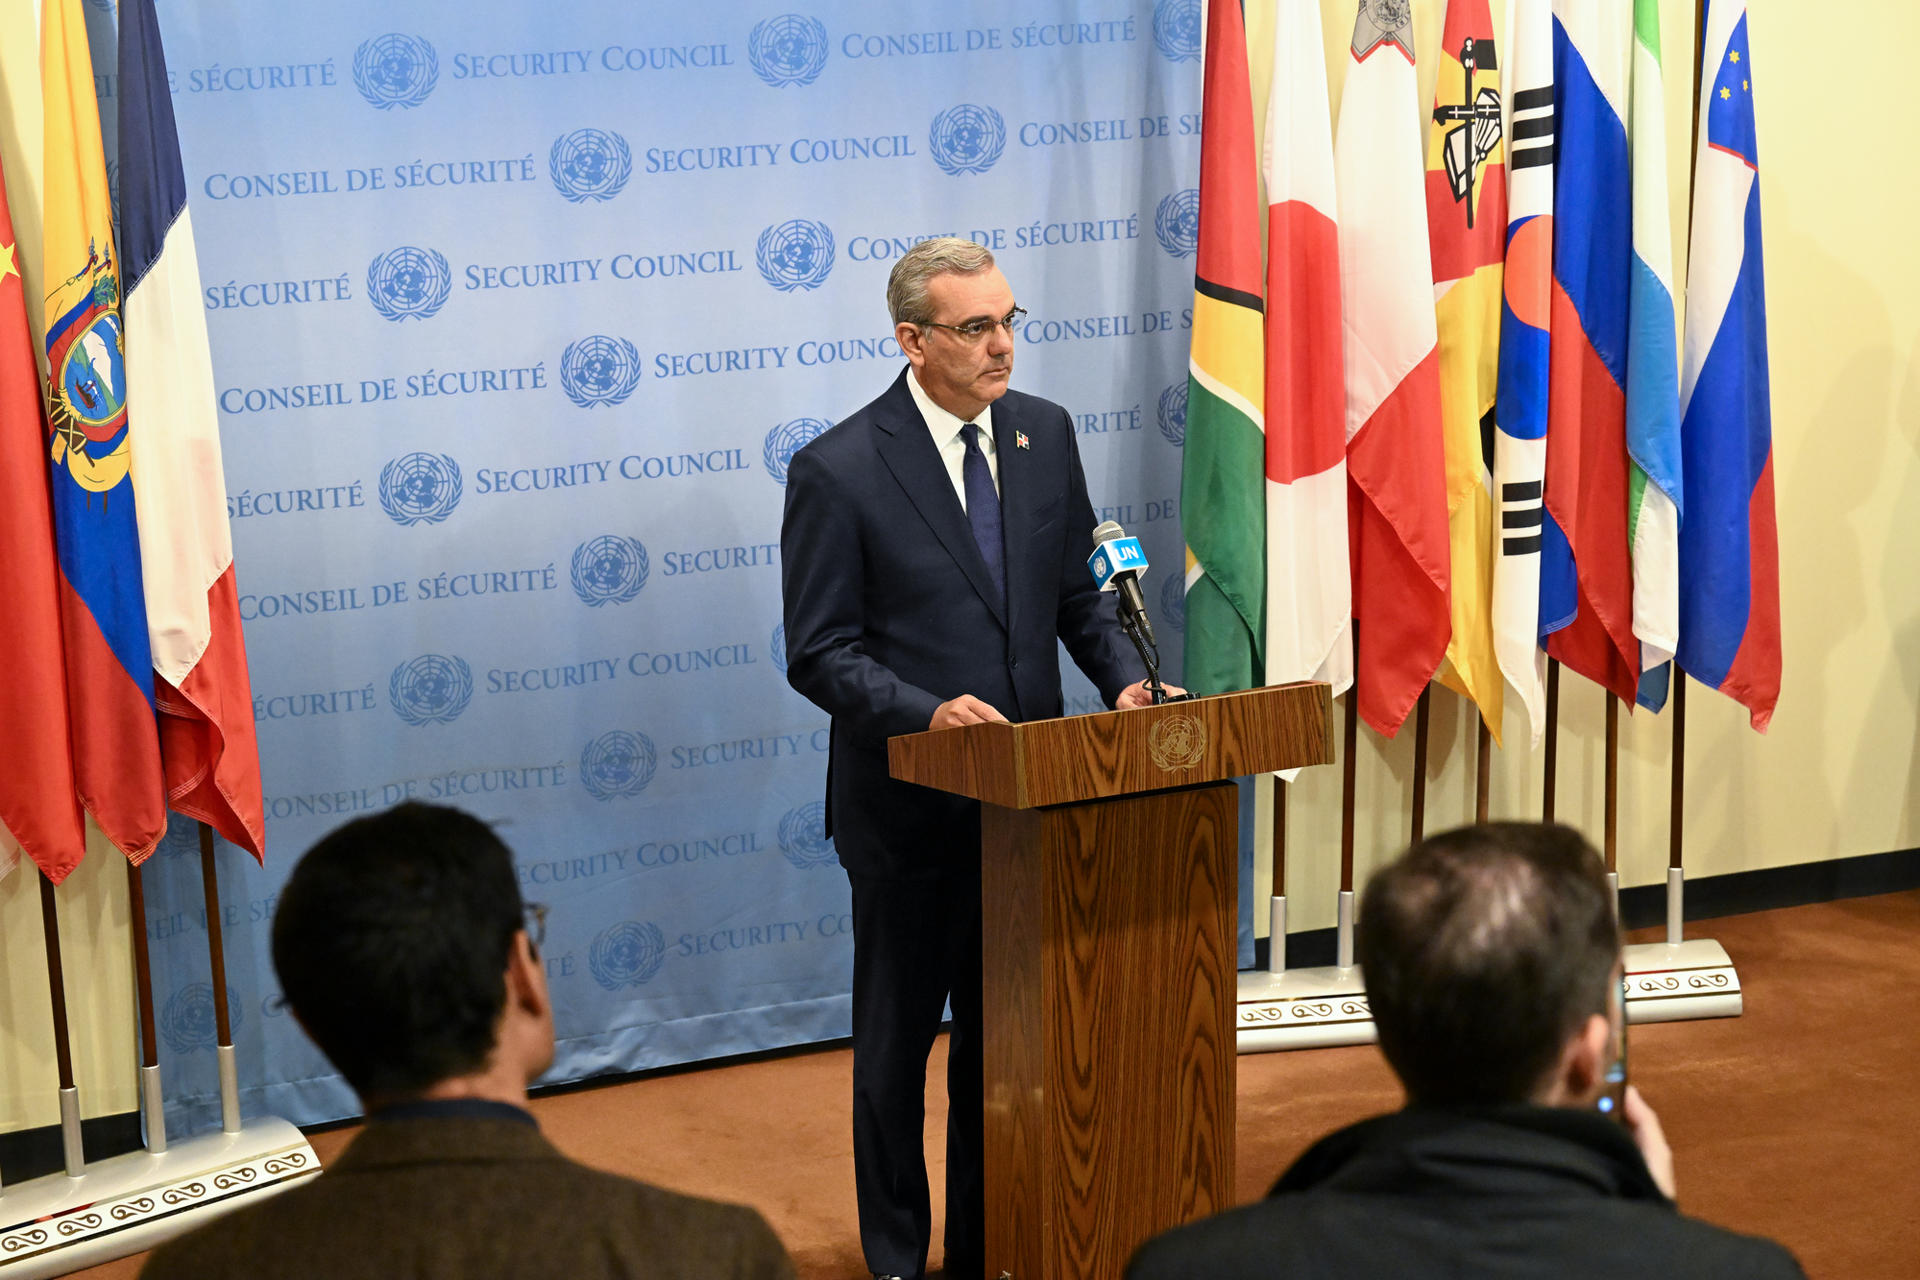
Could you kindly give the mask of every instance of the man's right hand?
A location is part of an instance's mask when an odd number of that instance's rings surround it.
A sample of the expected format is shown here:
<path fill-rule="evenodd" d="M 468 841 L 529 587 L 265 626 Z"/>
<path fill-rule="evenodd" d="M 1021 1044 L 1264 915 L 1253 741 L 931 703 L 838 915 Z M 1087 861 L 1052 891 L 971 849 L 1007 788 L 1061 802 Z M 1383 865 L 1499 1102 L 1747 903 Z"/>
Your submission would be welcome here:
<path fill-rule="evenodd" d="M 1655 1182 L 1668 1199 L 1677 1201 L 1673 1155 L 1657 1115 L 1634 1086 L 1628 1085 L 1623 1103 L 1624 1118 L 1630 1134 L 1643 1156 Z"/>
<path fill-rule="evenodd" d="M 929 728 L 936 730 L 958 726 L 989 722 L 1005 722 L 1006 718 L 995 708 L 974 696 L 963 694 L 938 706 L 931 719 Z"/>

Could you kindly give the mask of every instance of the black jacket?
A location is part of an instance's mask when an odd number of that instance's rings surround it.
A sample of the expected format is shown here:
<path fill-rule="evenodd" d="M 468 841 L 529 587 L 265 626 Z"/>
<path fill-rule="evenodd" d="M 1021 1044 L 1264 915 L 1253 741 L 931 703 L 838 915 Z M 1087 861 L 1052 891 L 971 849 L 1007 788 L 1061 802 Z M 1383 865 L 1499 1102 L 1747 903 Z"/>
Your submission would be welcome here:
<path fill-rule="evenodd" d="M 1175 1277 L 1312 1277 L 1316 1280 L 1435 1277 L 1487 1280 L 1588 1280 L 1660 1277 L 1664 1280 L 1781 1280 L 1804 1276 L 1791 1254 L 1776 1244 L 1685 1218 L 1658 1189 L 1635 1145 L 1617 1123 L 1583 1111 L 1527 1106 L 1459 1110 L 1411 1109 L 1362 1122 L 1319 1141 L 1282 1177 L 1265 1200 L 1172 1231 L 1145 1244 L 1128 1266 L 1127 1280 L 1170 1280 Z"/>

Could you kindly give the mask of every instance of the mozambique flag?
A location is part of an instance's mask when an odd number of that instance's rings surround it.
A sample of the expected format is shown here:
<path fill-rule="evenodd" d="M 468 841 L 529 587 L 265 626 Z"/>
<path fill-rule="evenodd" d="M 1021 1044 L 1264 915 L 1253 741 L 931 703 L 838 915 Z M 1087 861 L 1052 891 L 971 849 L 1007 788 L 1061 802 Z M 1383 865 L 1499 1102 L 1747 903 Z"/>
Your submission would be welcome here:
<path fill-rule="evenodd" d="M 1451 637 L 1439 675 L 1441 682 L 1475 702 L 1496 741 L 1502 732 L 1503 686 L 1493 636 L 1494 507 L 1491 475 L 1507 211 L 1507 193 L 1499 60 L 1487 0 L 1451 0 L 1447 6 L 1429 138 L 1426 195 L 1435 297 L 1451 567 Z"/>
<path fill-rule="evenodd" d="M 1209 694 L 1252 687 L 1263 680 L 1265 450 L 1262 413 L 1263 371 L 1261 208 L 1245 32 L 1239 0 L 1210 0 L 1203 104 L 1199 219 L 1186 443 L 1184 448 L 1181 499 L 1187 549 L 1185 683 L 1195 693 Z"/>
<path fill-rule="evenodd" d="M 49 449 L 76 782 L 81 802 L 108 838 L 136 863 L 148 856 L 165 831 L 165 810 L 132 470 L 119 278 L 91 60 L 79 0 L 46 0 L 42 11 L 41 62 L 44 99 L 44 237 L 41 285 L 45 292 Z"/>

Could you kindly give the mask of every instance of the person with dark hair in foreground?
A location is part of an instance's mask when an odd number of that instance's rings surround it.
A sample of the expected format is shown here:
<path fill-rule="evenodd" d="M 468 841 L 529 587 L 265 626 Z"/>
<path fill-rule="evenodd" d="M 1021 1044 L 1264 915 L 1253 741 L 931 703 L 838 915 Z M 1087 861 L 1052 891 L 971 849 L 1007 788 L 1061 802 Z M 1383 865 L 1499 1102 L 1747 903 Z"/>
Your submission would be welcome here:
<path fill-rule="evenodd" d="M 140 1274 L 150 1280 L 337 1277 L 736 1277 L 748 1280 L 791 1280 L 791 1264 L 777 1238 L 756 1210 L 688 1197 L 578 1165 L 545 1140 L 527 1109 L 527 1086 L 551 1064 L 554 1048 L 552 1008 L 537 948 L 542 921 L 522 904 L 511 853 L 486 824 L 458 809 L 411 803 L 345 824 L 321 840 L 298 864 L 281 894 L 272 929 L 272 955 L 287 1003 L 304 1029 L 346 1078 L 368 1111 L 367 1127 L 331 1166 L 306 1184 L 238 1211 L 159 1248 Z"/>
<path fill-rule="evenodd" d="M 1265 1200 L 1169 1232 L 1145 1244 L 1128 1266 L 1127 1279 L 1270 1277 L 1661 1277 L 1769 1280 L 1804 1274 L 1785 1248 L 1684 1217 L 1675 1208 L 1673 1159 L 1656 1115 L 1630 1084 L 1616 1118 L 1596 1110 L 1622 1036 L 1621 943 L 1601 860 L 1581 836 L 1565 826 L 1501 823 L 1456 829 L 1417 844 L 1370 880 L 1362 900 L 1356 944 L 1381 1050 L 1408 1093 L 1406 1109 L 1357 1124 L 1318 1141 L 1283 1175 Z"/>

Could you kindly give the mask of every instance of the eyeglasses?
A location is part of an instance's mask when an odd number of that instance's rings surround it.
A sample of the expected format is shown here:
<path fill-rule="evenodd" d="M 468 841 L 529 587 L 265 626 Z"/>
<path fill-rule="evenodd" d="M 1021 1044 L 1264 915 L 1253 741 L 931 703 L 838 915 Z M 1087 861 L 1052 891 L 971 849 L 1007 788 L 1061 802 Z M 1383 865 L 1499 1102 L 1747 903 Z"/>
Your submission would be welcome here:
<path fill-rule="evenodd" d="M 1017 306 L 1003 318 L 998 320 L 984 318 L 957 325 L 931 321 L 918 322 L 918 326 L 945 329 L 953 332 L 969 343 L 977 343 L 994 330 L 1003 327 L 1007 330 L 1009 337 L 1013 337 L 1020 320 L 1028 314 L 1025 309 Z"/>
<path fill-rule="evenodd" d="M 532 944 L 536 949 L 543 945 L 546 931 L 546 923 L 550 908 L 546 903 L 529 902 L 522 905 L 526 923 L 526 931 Z"/>

